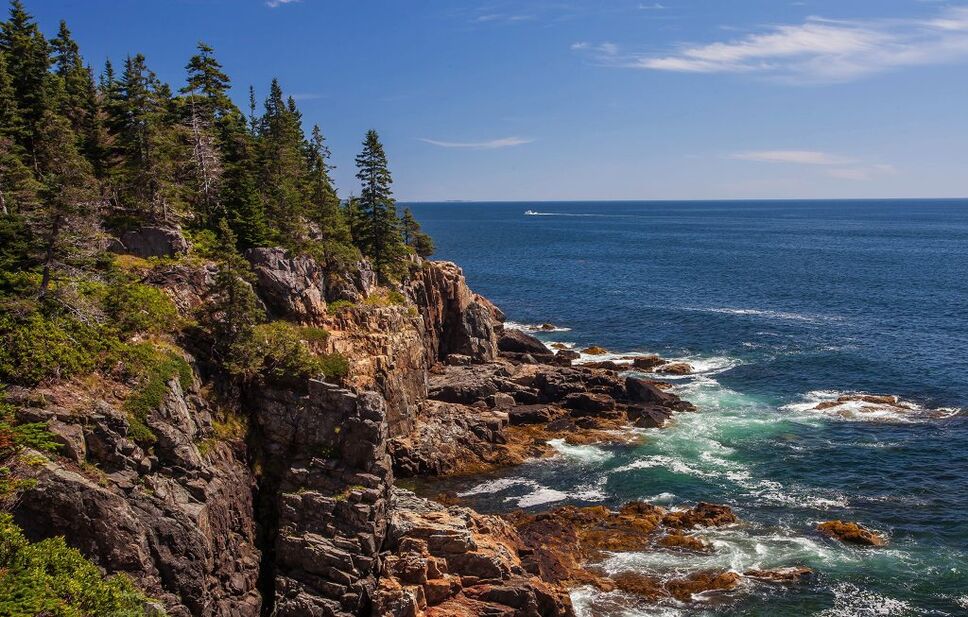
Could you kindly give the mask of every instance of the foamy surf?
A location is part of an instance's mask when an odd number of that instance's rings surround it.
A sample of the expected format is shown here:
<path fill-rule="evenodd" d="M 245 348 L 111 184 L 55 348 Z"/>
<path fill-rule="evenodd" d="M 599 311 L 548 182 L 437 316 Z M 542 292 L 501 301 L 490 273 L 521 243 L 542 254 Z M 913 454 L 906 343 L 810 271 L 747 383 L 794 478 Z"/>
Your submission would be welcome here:
<path fill-rule="evenodd" d="M 521 323 L 512 321 L 508 321 L 504 323 L 505 328 L 529 332 L 534 332 L 538 333 L 543 332 L 549 333 L 562 332 L 567 332 L 571 331 L 571 328 L 558 326 L 550 323 L 535 324 Z"/>
<path fill-rule="evenodd" d="M 569 444 L 563 439 L 553 439 L 546 442 L 561 455 L 585 463 L 598 463 L 603 462 L 609 459 L 614 455 L 593 445 L 573 445 Z"/>
<path fill-rule="evenodd" d="M 962 412 L 961 408 L 927 408 L 917 403 L 892 395 L 877 395 L 861 392 L 845 392 L 829 390 L 818 390 L 806 393 L 801 402 L 788 404 L 780 408 L 784 411 L 814 415 L 847 421 L 891 423 L 910 423 L 949 418 Z"/>

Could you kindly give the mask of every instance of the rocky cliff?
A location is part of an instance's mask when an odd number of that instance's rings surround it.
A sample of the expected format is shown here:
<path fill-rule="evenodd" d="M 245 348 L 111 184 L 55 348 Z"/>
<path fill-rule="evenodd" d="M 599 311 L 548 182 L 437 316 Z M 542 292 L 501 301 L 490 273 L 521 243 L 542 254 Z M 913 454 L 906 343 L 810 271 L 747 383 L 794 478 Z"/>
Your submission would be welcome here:
<path fill-rule="evenodd" d="M 588 580 L 604 588 L 615 583 L 590 573 L 562 546 L 549 558 L 534 531 L 542 526 L 433 503 L 394 488 L 395 477 L 480 472 L 550 453 L 549 440 L 621 441 L 629 439 L 628 425 L 659 426 L 691 406 L 653 384 L 601 368 L 573 367 L 567 354 L 556 355 L 531 336 L 503 329 L 501 311 L 470 289 L 456 264 L 416 260 L 397 289 L 380 288 L 364 263 L 351 274 L 331 275 L 308 257 L 294 257 L 279 249 L 254 249 L 247 254 L 255 274 L 253 287 L 270 318 L 327 334 L 315 342 L 317 353 L 342 354 L 349 373 L 332 383 L 290 375 L 262 375 L 240 384 L 227 378 L 205 354 L 204 344 L 194 340 L 166 342 L 188 370 L 165 379 L 148 409 L 133 415 L 127 405 L 132 385 L 110 374 L 7 394 L 22 421 L 44 422 L 62 446 L 56 455 L 37 454 L 17 472 L 36 481 L 11 507 L 19 524 L 32 539 L 61 535 L 106 571 L 127 573 L 172 616 L 253 617 L 257 615 L 339 617 L 378 615 L 408 616 L 491 615 L 550 617 L 572 615 L 567 586 Z M 186 317 L 205 305 L 215 267 L 189 261 L 159 265 L 144 274 L 144 281 L 164 289 Z M 568 562 L 568 576 L 547 563 Z"/>

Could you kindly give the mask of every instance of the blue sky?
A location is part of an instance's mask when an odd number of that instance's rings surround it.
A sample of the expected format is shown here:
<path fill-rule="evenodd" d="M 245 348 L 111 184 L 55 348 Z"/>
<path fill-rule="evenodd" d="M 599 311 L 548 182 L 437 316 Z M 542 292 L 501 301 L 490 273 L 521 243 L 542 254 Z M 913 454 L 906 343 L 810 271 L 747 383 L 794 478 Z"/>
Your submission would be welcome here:
<path fill-rule="evenodd" d="M 353 161 L 366 128 L 377 128 L 387 148 L 399 200 L 666 199 L 893 197 L 968 197 L 968 3 L 925 0 L 557 0 L 553 1 L 361 0 L 26 0 L 46 32 L 53 34 L 61 17 L 68 21 L 88 61 L 96 66 L 140 50 L 160 77 L 180 87 L 184 66 L 199 39 L 211 44 L 234 81 L 236 101 L 245 106 L 250 83 L 262 99 L 273 76 L 297 99 L 308 125 L 319 123 L 334 153 L 335 178 L 344 197 L 355 188 Z"/>

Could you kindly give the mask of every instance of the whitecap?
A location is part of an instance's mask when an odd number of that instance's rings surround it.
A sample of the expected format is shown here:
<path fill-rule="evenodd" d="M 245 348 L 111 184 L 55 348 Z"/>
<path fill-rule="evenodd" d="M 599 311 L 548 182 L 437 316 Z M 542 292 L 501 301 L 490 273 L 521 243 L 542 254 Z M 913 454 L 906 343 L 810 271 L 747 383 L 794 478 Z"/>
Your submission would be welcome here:
<path fill-rule="evenodd" d="M 851 583 L 844 582 L 834 586 L 832 590 L 834 594 L 834 606 L 818 613 L 818 617 L 842 617 L 887 616 L 891 617 L 914 613 L 912 607 L 908 602 L 876 593 L 859 587 Z"/>
<path fill-rule="evenodd" d="M 760 317 L 770 319 L 789 321 L 799 321 L 813 323 L 828 321 L 843 321 L 842 317 L 834 315 L 812 314 L 784 311 L 750 308 L 718 307 L 685 307 L 685 310 L 742 316 Z"/>
<path fill-rule="evenodd" d="M 529 324 L 512 321 L 507 321 L 503 324 L 506 328 L 528 332 L 545 332 L 549 333 L 556 332 L 568 332 L 572 329 L 567 327 L 554 326 L 553 324 Z M 553 327 L 549 328 L 545 328 L 544 325 L 552 325 Z"/>
<path fill-rule="evenodd" d="M 523 508 L 563 501 L 569 498 L 568 494 L 564 492 L 539 485 L 539 488 L 524 496 L 520 497 L 509 497 L 504 501 L 512 501 L 516 500 L 517 506 Z"/>
<path fill-rule="evenodd" d="M 573 445 L 569 444 L 562 438 L 549 440 L 547 443 L 561 455 L 587 463 L 597 463 L 605 461 L 612 458 L 613 454 L 595 446 L 591 445 Z"/>
<path fill-rule="evenodd" d="M 945 407 L 932 409 L 926 408 L 915 402 L 903 399 L 897 396 L 892 397 L 893 401 L 888 403 L 860 400 L 855 399 L 859 396 L 869 396 L 869 393 L 828 390 L 814 390 L 803 395 L 802 401 L 785 405 L 779 408 L 784 411 L 817 416 L 846 421 L 893 423 L 913 423 L 947 418 L 961 413 L 962 409 Z"/>
<path fill-rule="evenodd" d="M 462 492 L 457 493 L 459 497 L 463 497 L 482 494 L 490 494 L 499 493 L 517 486 L 537 486 L 537 482 L 524 478 L 515 478 L 501 478 L 484 482 Z"/>

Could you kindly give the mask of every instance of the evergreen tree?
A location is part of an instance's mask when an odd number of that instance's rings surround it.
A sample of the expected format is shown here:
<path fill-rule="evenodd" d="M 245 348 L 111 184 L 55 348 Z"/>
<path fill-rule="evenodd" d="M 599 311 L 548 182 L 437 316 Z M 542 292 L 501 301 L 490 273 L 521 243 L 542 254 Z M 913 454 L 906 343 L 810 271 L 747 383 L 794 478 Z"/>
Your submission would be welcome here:
<path fill-rule="evenodd" d="M 109 126 L 115 137 L 114 146 L 119 167 L 114 170 L 113 179 L 128 214 L 147 220 L 171 220 L 180 202 L 180 192 L 176 180 L 176 168 L 178 164 L 178 144 L 183 138 L 172 117 L 170 90 L 147 67 L 144 56 L 138 54 L 127 58 L 122 77 L 109 93 L 111 97 L 108 106 Z"/>
<path fill-rule="evenodd" d="M 65 21 L 61 21 L 58 35 L 51 42 L 56 72 L 59 82 L 58 110 L 70 121 L 72 129 L 78 137 L 80 150 L 94 167 L 96 175 L 100 176 L 104 170 L 103 153 L 105 139 L 97 88 L 90 68 L 84 66 L 77 43 L 73 39 Z"/>
<path fill-rule="evenodd" d="M 222 144 L 224 160 L 224 170 L 220 198 L 228 218 L 227 223 L 237 238 L 238 248 L 243 249 L 268 245 L 270 233 L 261 194 L 258 188 L 256 157 L 254 139 L 247 129 L 246 120 L 237 109 L 233 114 L 226 116 L 220 123 L 221 131 L 220 140 Z"/>
<path fill-rule="evenodd" d="M 361 183 L 361 192 L 359 200 L 363 226 L 361 231 L 363 252 L 372 258 L 375 270 L 381 279 L 388 280 L 398 271 L 397 265 L 405 254 L 405 249 L 401 237 L 399 220 L 396 214 L 391 188 L 392 180 L 386 156 L 376 130 L 369 130 L 364 140 L 362 152 L 356 157 L 357 177 Z"/>
<path fill-rule="evenodd" d="M 12 82 L 6 69 L 5 54 L 0 51 L 0 215 L 12 216 L 36 201 L 38 186 L 31 170 L 24 162 L 23 158 L 24 150 L 16 141 L 22 127 L 20 115 Z"/>
<path fill-rule="evenodd" d="M 421 230 L 421 227 L 413 215 L 410 209 L 406 208 L 401 219 L 401 230 L 404 243 L 412 248 L 416 254 L 422 257 L 428 257 L 433 254 L 435 247 L 433 241 L 430 236 Z"/>
<path fill-rule="evenodd" d="M 188 108 L 189 112 L 188 124 L 191 132 L 192 158 L 196 182 L 193 188 L 195 210 L 204 225 L 224 216 L 220 199 L 220 187 L 223 171 L 222 158 L 215 132 L 215 125 L 235 108 L 227 94 L 230 84 L 230 80 L 214 57 L 212 48 L 204 43 L 198 43 L 199 53 L 192 57 L 186 67 L 188 74 L 186 86 L 180 91 L 189 98 Z"/>
<path fill-rule="evenodd" d="M 48 89 L 48 70 L 51 65 L 49 45 L 32 16 L 27 13 L 21 0 L 12 0 L 9 19 L 0 25 L 0 51 L 4 52 L 15 98 L 20 111 L 21 127 L 14 139 L 24 149 L 31 165 L 35 166 L 34 156 L 36 142 L 40 128 L 39 123 L 50 105 Z"/>
<path fill-rule="evenodd" d="M 265 318 L 251 285 L 252 275 L 248 263 L 237 251 L 236 238 L 227 222 L 223 219 L 218 225 L 219 248 L 218 255 L 220 263 L 219 270 L 213 281 L 211 292 L 211 299 L 206 305 L 205 313 L 202 317 L 202 323 L 208 331 L 213 345 L 213 355 L 225 361 L 230 360 L 232 348 L 251 337 L 253 327 Z"/>
<path fill-rule="evenodd" d="M 309 170 L 308 196 L 309 204 L 309 217 L 318 229 L 318 245 L 324 261 L 329 269 L 341 269 L 358 259 L 358 254 L 352 244 L 351 232 L 329 174 L 331 167 L 328 163 L 330 153 L 319 127 L 314 125 L 311 138 L 307 145 L 307 159 Z"/>
<path fill-rule="evenodd" d="M 96 236 L 99 229 L 98 213 L 99 207 L 96 185 L 90 165 L 77 150 L 74 135 L 66 119 L 49 112 L 42 119 L 41 130 L 38 136 L 36 157 L 40 181 L 42 185 L 40 203 L 26 215 L 37 238 L 42 243 L 40 261 L 42 269 L 40 296 L 46 295 L 55 270 L 61 268 L 70 269 L 84 266 L 86 261 L 97 251 Z"/>
<path fill-rule="evenodd" d="M 267 215 L 272 227 L 271 240 L 290 246 L 300 243 L 307 236 L 304 221 L 308 206 L 302 189 L 305 184 L 306 168 L 303 149 L 304 141 L 299 115 L 291 98 L 287 102 L 283 100 L 282 90 L 277 80 L 273 80 L 265 104 L 265 113 L 260 121 L 258 138 L 259 150 L 260 183 Z"/>

